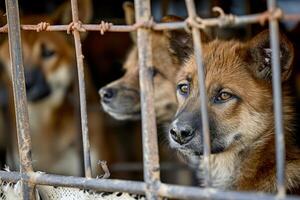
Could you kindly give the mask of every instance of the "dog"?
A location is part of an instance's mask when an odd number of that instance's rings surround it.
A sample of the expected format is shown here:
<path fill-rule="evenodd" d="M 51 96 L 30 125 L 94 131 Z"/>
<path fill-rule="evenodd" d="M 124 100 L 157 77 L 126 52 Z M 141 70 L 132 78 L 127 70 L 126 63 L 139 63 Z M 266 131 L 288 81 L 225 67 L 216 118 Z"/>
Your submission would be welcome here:
<path fill-rule="evenodd" d="M 211 149 L 210 163 L 211 169 L 211 182 L 213 187 L 224 189 L 229 189 L 241 191 L 253 191 L 276 192 L 275 134 L 272 91 L 272 80 L 271 57 L 272 51 L 269 45 L 270 41 L 268 31 L 263 31 L 247 42 L 214 40 L 203 44 L 203 64 L 205 68 L 205 85 L 207 96 L 207 104 L 209 120 Z M 186 56 L 178 56 L 184 64 L 177 76 L 177 92 L 178 108 L 175 116 L 170 126 L 168 135 L 170 146 L 175 149 L 188 160 L 191 166 L 202 164 L 203 146 L 197 67 L 194 52 Z M 289 193 L 294 193 L 299 190 L 300 182 L 300 149 L 296 143 L 295 130 L 295 110 L 293 106 L 293 98 L 289 88 L 289 80 L 293 66 L 294 53 L 292 43 L 281 33 L 280 38 L 280 52 L 281 76 L 283 92 L 283 119 L 285 138 L 286 155 L 285 162 L 286 188 Z M 203 173 L 200 169 L 199 174 L 200 179 L 205 178 Z M 175 52 L 180 52 L 181 48 L 173 48 Z M 175 43 L 179 40 L 174 38 Z"/>
<path fill-rule="evenodd" d="M 183 31 L 169 31 L 163 32 L 153 31 L 151 35 L 153 62 L 154 97 L 155 107 L 157 122 L 160 124 L 167 122 L 174 116 L 177 106 L 174 84 L 175 78 L 181 64 L 177 58 L 170 55 L 170 38 L 173 35 L 182 35 Z M 138 56 L 138 52 L 136 42 L 136 33 L 131 33 L 134 44 L 130 50 L 123 66 L 126 73 L 119 79 L 110 83 L 99 90 L 102 106 L 105 111 L 118 120 L 136 120 L 140 119 L 140 114 L 141 110 L 140 103 L 139 77 Z M 132 4 L 127 2 L 124 6 L 125 15 L 127 24 L 134 24 L 134 8 Z M 175 16 L 167 16 L 162 19 L 162 22 L 180 21 L 181 19 Z"/>
<path fill-rule="evenodd" d="M 44 171 L 51 173 L 67 175 L 78 175 L 82 174 L 80 153 L 79 144 L 80 146 L 79 130 L 81 130 L 78 106 L 75 99 L 78 98 L 76 85 L 77 79 L 75 52 L 75 47 L 65 34 L 57 32 L 42 32 L 38 33 L 31 31 L 22 31 L 22 41 L 26 92 L 28 103 L 29 118 L 32 143 L 32 147 L 33 165 L 35 170 Z M 98 160 L 106 160 L 109 153 L 108 149 L 101 149 L 106 145 L 103 138 L 102 122 L 100 110 L 96 111 L 88 110 L 88 125 L 91 141 L 91 150 L 93 166 L 94 171 L 97 171 L 97 164 Z M 21 17 L 21 24 L 37 24 L 42 21 L 52 24 L 66 24 L 71 22 L 70 3 L 61 5 L 51 16 L 27 16 Z M 0 60 L 5 70 L 7 87 L 9 88 L 11 101 L 10 107 L 12 115 L 12 120 L 14 123 L 14 110 L 12 98 L 11 81 L 10 77 L 11 65 L 10 57 L 8 49 L 8 40 L 4 40 L 0 47 Z M 97 103 L 97 91 L 93 87 L 87 69 L 85 72 L 85 81 L 87 93 L 87 104 Z M 84 22 L 88 22 L 91 18 L 91 1 L 79 1 L 80 5 L 79 17 Z M 10 166 L 18 164 L 18 157 L 16 141 L 16 137 L 14 134 L 14 152 L 8 162 Z"/>

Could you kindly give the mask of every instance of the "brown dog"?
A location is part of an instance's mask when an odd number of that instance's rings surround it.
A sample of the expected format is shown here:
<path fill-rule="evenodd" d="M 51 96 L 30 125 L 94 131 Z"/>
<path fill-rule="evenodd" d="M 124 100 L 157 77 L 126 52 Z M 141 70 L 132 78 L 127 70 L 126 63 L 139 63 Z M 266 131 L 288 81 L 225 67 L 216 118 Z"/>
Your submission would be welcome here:
<path fill-rule="evenodd" d="M 174 115 L 176 110 L 177 104 L 175 93 L 174 83 L 177 71 L 179 70 L 181 64 L 177 58 L 170 55 L 170 45 L 169 40 L 172 35 L 178 35 L 179 38 L 184 33 L 183 31 L 161 32 L 156 32 L 154 31 L 151 36 L 152 38 L 153 63 L 154 89 L 154 98 L 156 115 L 158 123 L 169 121 Z M 105 111 L 115 118 L 121 120 L 135 120 L 140 118 L 140 102 L 139 79 L 138 57 L 138 53 L 135 41 L 136 41 L 136 37 L 134 33 L 132 33 L 134 44 L 130 51 L 124 64 L 125 74 L 119 79 L 111 83 L 104 87 L 99 91 L 102 105 Z M 127 24 L 133 24 L 134 19 L 134 9 L 132 4 L 126 3 L 124 6 Z M 179 18 L 172 16 L 168 16 L 163 19 L 162 22 L 173 21 L 179 21 Z M 186 44 L 189 41 L 185 41 Z"/>
<path fill-rule="evenodd" d="M 269 46 L 269 38 L 268 31 L 264 31 L 246 43 L 234 41 L 222 41 L 216 40 L 203 44 L 203 61 L 205 68 L 205 83 L 208 100 L 207 104 L 210 125 L 211 145 L 212 154 L 210 158 L 211 166 L 212 186 L 223 189 L 248 190 L 271 192 L 276 192 L 276 175 L 274 121 L 271 77 L 271 57 L 272 51 Z M 195 55 L 191 54 L 187 59 L 177 79 L 177 97 L 179 104 L 176 116 L 170 127 L 169 134 L 170 145 L 188 158 L 192 164 L 197 164 L 201 158 L 203 146 L 197 70 Z M 300 150 L 296 143 L 293 127 L 295 113 L 288 85 L 288 81 L 291 74 L 294 54 L 292 45 L 285 36 L 280 35 L 280 61 L 282 69 L 283 104 L 285 140 L 286 144 L 286 186 L 289 192 L 293 193 L 300 187 Z M 203 172 L 198 173 L 203 179 Z"/>
<path fill-rule="evenodd" d="M 69 40 L 73 38 L 71 34 L 68 39 L 66 34 L 55 32 L 42 32 L 38 33 L 30 31 L 22 31 L 22 41 L 24 65 L 30 125 L 33 150 L 33 163 L 35 170 L 39 170 L 54 173 L 69 175 L 80 175 L 81 171 L 80 168 L 81 156 L 78 150 L 79 137 L 78 132 L 81 129 L 79 125 L 80 121 L 75 110 L 76 100 L 75 84 L 77 74 L 76 73 L 75 47 Z M 106 155 L 110 151 L 101 149 L 106 144 L 102 138 L 104 131 L 101 130 L 102 125 L 101 114 L 99 111 L 88 111 L 89 128 L 92 144 L 91 154 L 92 153 L 93 166 L 96 167 L 99 159 L 107 160 Z M 65 24 L 70 23 L 70 5 L 69 3 L 59 8 L 50 16 L 28 16 L 20 18 L 23 24 L 36 24 L 42 21 L 52 24 Z M 8 39 L 0 46 L 0 59 L 6 71 L 7 84 L 11 89 L 11 84 L 10 75 L 11 65 L 8 47 Z M 97 102 L 97 92 L 92 86 L 87 71 L 86 76 L 87 100 L 88 104 Z M 80 9 L 80 17 L 83 22 L 89 21 L 91 14 L 91 1 L 78 2 L 83 3 Z M 12 161 L 18 163 L 17 149 L 15 149 Z"/>

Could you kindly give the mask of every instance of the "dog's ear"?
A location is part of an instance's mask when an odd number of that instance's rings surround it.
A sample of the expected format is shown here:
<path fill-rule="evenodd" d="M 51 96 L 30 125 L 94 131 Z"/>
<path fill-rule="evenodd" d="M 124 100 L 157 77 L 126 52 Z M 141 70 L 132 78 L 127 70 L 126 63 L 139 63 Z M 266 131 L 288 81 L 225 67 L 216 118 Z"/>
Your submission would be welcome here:
<path fill-rule="evenodd" d="M 72 22 L 72 16 L 71 5 L 70 1 L 66 1 L 55 10 L 51 16 L 51 23 L 56 24 L 68 24 Z M 78 0 L 78 14 L 79 20 L 83 23 L 90 23 L 92 19 L 93 15 L 92 1 L 90 0 Z"/>
<path fill-rule="evenodd" d="M 193 43 L 191 34 L 188 33 L 184 30 L 168 30 L 164 31 L 164 33 L 165 37 L 166 36 L 169 41 L 169 52 L 177 58 L 180 63 L 182 63 L 191 53 L 193 49 Z M 171 15 L 170 15 L 163 17 L 161 20 L 162 23 L 179 22 L 183 21 L 183 19 L 177 16 Z"/>
<path fill-rule="evenodd" d="M 132 2 L 126 1 L 123 4 L 124 15 L 125 17 L 125 21 L 127 25 L 133 25 L 135 22 L 135 15 L 134 4 Z M 137 33 L 135 30 L 134 32 L 130 32 L 130 36 L 133 42 L 136 44 L 137 38 Z"/>
<path fill-rule="evenodd" d="M 271 81 L 272 77 L 272 66 L 271 62 L 272 58 L 272 50 L 270 46 L 270 42 L 269 31 L 265 30 L 257 35 L 247 43 L 246 48 L 246 60 L 249 64 L 249 66 L 254 73 L 256 77 L 270 81 Z M 292 43 L 288 40 L 286 36 L 280 33 L 279 39 L 280 53 L 279 51 L 280 56 L 280 60 L 281 72 L 282 82 L 288 80 L 290 76 L 292 71 L 292 67 L 294 56 L 294 51 Z"/>
<path fill-rule="evenodd" d="M 189 56 L 193 51 L 193 44 L 192 35 L 184 30 L 167 30 L 169 31 L 164 31 L 165 36 L 169 39 L 169 50 L 171 54 L 178 58 L 179 62 L 181 63 L 189 57 Z M 175 22 L 179 22 L 183 21 L 183 19 L 177 16 L 170 15 L 168 16 L 163 17 L 161 21 L 164 23 Z M 201 32 L 201 40 L 204 44 L 210 40 L 208 36 L 202 31 Z"/>
<path fill-rule="evenodd" d="M 132 2 L 126 1 L 123 4 L 123 9 L 125 17 L 125 21 L 127 25 L 133 25 L 135 22 L 135 17 L 134 4 Z"/>
<path fill-rule="evenodd" d="M 193 51 L 193 45 L 192 36 L 188 33 L 183 30 L 182 31 L 176 30 L 172 30 L 174 31 L 169 31 L 167 32 L 167 36 L 169 40 L 169 52 L 176 57 L 179 61 L 181 63 L 189 57 L 189 56 Z"/>

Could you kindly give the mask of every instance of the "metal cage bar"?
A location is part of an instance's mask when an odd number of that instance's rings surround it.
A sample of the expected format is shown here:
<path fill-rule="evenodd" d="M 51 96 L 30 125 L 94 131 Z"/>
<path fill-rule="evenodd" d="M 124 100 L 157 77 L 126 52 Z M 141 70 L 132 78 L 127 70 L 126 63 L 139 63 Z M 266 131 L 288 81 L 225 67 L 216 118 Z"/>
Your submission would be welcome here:
<path fill-rule="evenodd" d="M 83 189 L 92 189 L 98 191 L 111 191 L 128 192 L 138 194 L 145 194 L 145 191 L 147 191 L 147 185 L 143 182 L 137 181 L 133 181 L 110 179 L 99 179 L 91 178 L 89 179 L 81 177 L 63 176 L 40 173 L 37 172 L 28 174 L 24 174 L 16 172 L 9 172 L 0 170 L 0 176 L 3 181 L 17 182 L 18 180 L 23 179 L 29 181 L 38 185 L 48 185 L 66 187 L 75 187 Z M 162 184 L 158 184 L 158 188 L 157 193 L 161 196 L 169 198 L 176 198 L 188 200 L 197 199 L 205 199 L 209 198 L 221 200 L 230 200 L 234 199 L 245 200 L 255 200 L 259 199 L 270 200 L 278 200 L 278 196 L 266 193 L 256 192 L 244 192 L 228 191 L 224 191 L 217 189 L 209 188 L 191 187 L 168 184 L 160 183 Z M 299 196 L 294 196 L 290 195 L 280 199 L 291 200 L 300 200 Z"/>
<path fill-rule="evenodd" d="M 79 29 L 73 28 L 73 33 L 75 44 L 76 57 L 77 65 L 78 76 L 79 86 L 80 106 L 81 122 L 82 134 L 84 161 L 84 165 L 85 177 L 87 178 L 91 178 L 92 176 L 91 160 L 90 155 L 90 144 L 89 142 L 88 123 L 87 113 L 86 98 L 85 84 L 84 77 L 84 67 L 82 50 L 81 45 L 80 34 L 78 30 Z M 74 23 L 80 23 L 78 15 L 78 7 L 77 0 L 71 0 L 72 17 L 74 25 L 76 24 Z"/>
<path fill-rule="evenodd" d="M 230 19 L 226 18 L 224 23 L 224 18 L 219 17 L 215 18 L 202 19 L 202 24 L 205 24 L 206 27 L 211 27 L 217 26 L 226 27 L 237 26 L 247 24 L 263 23 L 273 15 L 267 11 L 262 13 L 252 14 L 248 15 L 238 16 L 231 15 Z M 187 27 L 188 25 L 186 21 L 181 22 L 161 23 L 153 23 L 151 28 L 158 31 L 161 30 L 166 30 L 183 29 Z M 112 25 L 105 31 L 110 32 L 129 32 L 136 31 L 139 27 L 148 26 L 143 24 L 136 24 L 132 25 Z M 281 21 L 289 21 L 300 22 L 300 14 L 286 14 L 282 12 L 282 16 L 278 17 Z M 82 29 L 77 31 L 100 31 L 102 27 L 98 24 L 82 24 Z M 66 31 L 69 29 L 69 25 L 50 25 L 44 30 L 39 31 Z M 21 25 L 21 29 L 25 31 L 36 31 L 39 27 L 39 25 L 32 25 L 26 24 L 28 25 Z M 0 32 L 7 32 L 9 27 L 5 26 L 0 27 Z M 199 27 L 204 29 L 205 27 Z"/>
<path fill-rule="evenodd" d="M 277 180 L 277 184 L 278 196 L 281 197 L 285 196 L 285 146 L 284 135 L 283 122 L 282 99 L 281 74 L 280 57 L 279 34 L 279 27 L 277 19 L 271 17 L 269 20 L 270 42 L 272 53 L 271 64 L 272 62 L 272 77 L 273 95 L 273 99 L 274 105 L 273 103 L 275 118 L 275 123 L 276 155 L 276 164 Z M 276 0 L 268 0 L 267 4 L 269 12 L 274 12 L 276 8 Z"/>
<path fill-rule="evenodd" d="M 137 32 L 138 62 L 139 60 L 139 73 L 140 95 L 142 114 L 143 157 L 144 169 L 144 179 L 146 183 L 146 195 L 147 199 L 151 200 L 158 199 L 156 191 L 158 189 L 158 185 L 160 181 L 160 170 L 158 153 L 158 149 L 157 132 L 155 114 L 153 96 L 154 91 L 153 90 L 152 49 L 151 29 L 139 28 Z M 135 5 L 136 21 L 149 21 L 151 16 L 150 0 L 146 0 L 142 1 L 138 0 L 135 0 Z"/>
<path fill-rule="evenodd" d="M 14 104 L 16 119 L 16 123 L 18 143 L 19 154 L 20 160 L 20 169 L 21 173 L 31 173 L 33 170 L 32 166 L 31 149 L 31 143 L 28 111 L 26 94 L 23 62 L 22 53 L 22 49 L 20 28 L 20 24 L 18 2 L 17 0 L 7 0 L 6 3 L 7 17 L 8 25 L 9 49 L 11 61 L 11 74 L 13 89 L 14 100 Z M 35 187 L 22 179 L 22 193 L 23 199 L 35 199 L 35 194 L 33 188 Z"/>
<path fill-rule="evenodd" d="M 204 178 L 205 176 L 204 184 L 207 188 L 211 185 L 210 180 L 210 165 L 209 158 L 211 150 L 210 145 L 210 137 L 209 124 L 207 106 L 207 99 L 205 81 L 205 72 L 203 64 L 202 56 L 202 52 L 201 35 L 200 30 L 196 27 L 192 27 L 192 31 L 194 51 L 197 67 L 198 81 L 200 97 L 199 101 L 200 101 L 201 118 L 203 137 L 203 158 Z M 196 12 L 195 3 L 194 5 L 194 0 L 186 0 L 186 4 L 188 12 L 189 18 L 191 18 L 191 20 L 195 19 L 197 15 Z M 202 160 L 200 160 L 199 168 L 200 167 L 202 166 Z"/>

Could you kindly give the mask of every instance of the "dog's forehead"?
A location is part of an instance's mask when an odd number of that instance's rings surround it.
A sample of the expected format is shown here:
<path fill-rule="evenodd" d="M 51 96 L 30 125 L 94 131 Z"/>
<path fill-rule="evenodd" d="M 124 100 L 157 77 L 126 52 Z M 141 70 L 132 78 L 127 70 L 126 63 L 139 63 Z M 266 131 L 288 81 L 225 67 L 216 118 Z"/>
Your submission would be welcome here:
<path fill-rule="evenodd" d="M 222 41 L 216 40 L 203 46 L 203 62 L 206 69 L 207 73 L 221 73 L 219 72 L 226 73 L 227 70 L 230 73 L 236 70 L 236 68 L 240 68 L 237 70 L 242 70 L 240 66 L 242 59 L 241 54 L 243 47 L 241 43 L 236 41 Z"/>
<path fill-rule="evenodd" d="M 202 46 L 203 51 L 202 60 L 205 72 L 206 79 L 215 79 L 220 80 L 226 78 L 226 77 L 231 78 L 238 75 L 239 77 L 247 75 L 248 71 L 246 68 L 242 58 L 241 53 L 244 47 L 240 42 L 234 41 L 224 41 L 216 40 Z M 197 78 L 197 69 L 196 56 L 192 54 L 187 60 L 184 65 L 182 69 L 179 73 L 177 80 L 182 79 L 186 79 L 190 76 L 193 80 Z"/>

